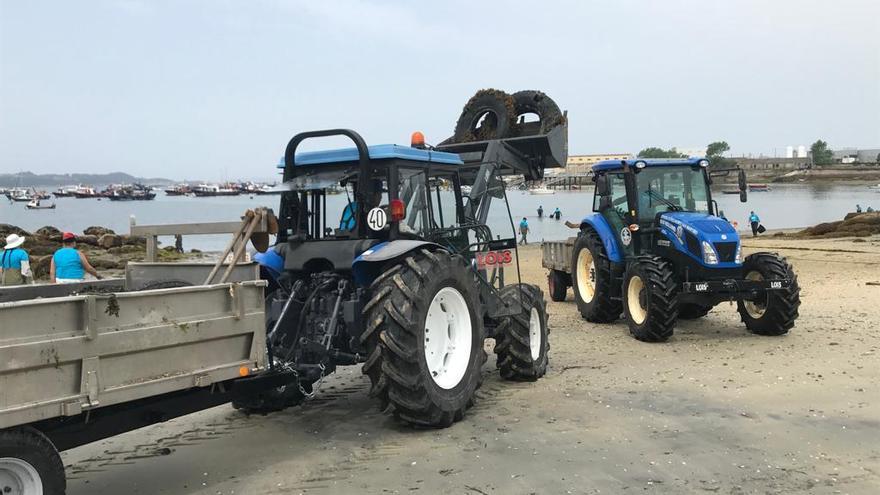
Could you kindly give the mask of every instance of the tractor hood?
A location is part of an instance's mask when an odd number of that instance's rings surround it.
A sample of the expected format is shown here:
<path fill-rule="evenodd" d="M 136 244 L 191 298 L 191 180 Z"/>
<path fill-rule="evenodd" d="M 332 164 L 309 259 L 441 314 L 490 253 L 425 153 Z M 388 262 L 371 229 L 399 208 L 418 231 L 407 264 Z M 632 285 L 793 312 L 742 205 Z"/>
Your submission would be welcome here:
<path fill-rule="evenodd" d="M 741 266 L 736 259 L 736 254 L 740 251 L 739 237 L 733 226 L 727 221 L 721 218 L 703 213 L 687 212 L 668 212 L 661 215 L 660 222 L 660 230 L 679 250 L 689 255 L 707 267 L 722 268 Z M 714 264 L 707 263 L 704 256 L 704 242 L 709 244 L 716 254 L 718 262 Z"/>

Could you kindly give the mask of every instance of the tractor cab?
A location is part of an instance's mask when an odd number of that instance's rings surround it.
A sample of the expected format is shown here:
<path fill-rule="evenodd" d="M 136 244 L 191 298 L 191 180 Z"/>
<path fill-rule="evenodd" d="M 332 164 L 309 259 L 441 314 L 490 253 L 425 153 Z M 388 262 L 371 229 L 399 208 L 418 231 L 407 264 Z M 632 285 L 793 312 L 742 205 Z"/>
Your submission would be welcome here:
<path fill-rule="evenodd" d="M 711 179 L 708 160 L 701 158 L 683 159 L 644 159 L 600 162 L 593 166 L 596 184 L 593 210 L 599 214 L 614 234 L 613 250 L 619 259 L 656 252 L 658 248 L 675 248 L 707 268 L 731 267 L 740 263 L 738 237 L 734 228 L 722 218 L 710 190 Z M 741 199 L 745 199 L 745 178 L 741 177 Z"/>
<path fill-rule="evenodd" d="M 276 276 L 284 272 L 311 273 L 327 270 L 342 272 L 351 271 L 359 257 L 366 252 L 368 256 L 386 247 L 393 241 L 413 241 L 402 244 L 411 248 L 414 242 L 424 242 L 435 237 L 436 232 L 451 229 L 462 223 L 461 192 L 458 171 L 463 162 L 456 154 L 396 145 L 367 146 L 357 134 L 345 129 L 298 134 L 291 143 L 279 168 L 283 169 L 284 192 L 279 207 L 279 231 L 277 244 L 270 252 L 259 256 L 258 261 Z M 354 140 L 355 148 L 296 153 L 296 148 L 305 138 L 344 135 Z"/>

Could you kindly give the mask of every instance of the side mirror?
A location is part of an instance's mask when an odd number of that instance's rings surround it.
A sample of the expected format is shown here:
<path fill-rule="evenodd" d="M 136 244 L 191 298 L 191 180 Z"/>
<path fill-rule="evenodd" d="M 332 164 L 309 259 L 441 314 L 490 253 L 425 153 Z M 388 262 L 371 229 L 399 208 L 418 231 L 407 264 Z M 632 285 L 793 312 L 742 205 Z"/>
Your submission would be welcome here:
<path fill-rule="evenodd" d="M 610 190 L 608 182 L 608 179 L 606 175 L 598 175 L 596 178 L 596 194 L 601 197 L 610 196 Z"/>
<path fill-rule="evenodd" d="M 743 192 L 747 191 L 748 187 L 746 175 L 745 171 L 741 169 L 742 170 L 739 170 L 738 178 L 738 182 L 739 190 Z"/>
<path fill-rule="evenodd" d="M 744 203 L 747 202 L 747 191 L 745 190 L 741 190 L 739 195 L 740 199 L 740 202 Z"/>

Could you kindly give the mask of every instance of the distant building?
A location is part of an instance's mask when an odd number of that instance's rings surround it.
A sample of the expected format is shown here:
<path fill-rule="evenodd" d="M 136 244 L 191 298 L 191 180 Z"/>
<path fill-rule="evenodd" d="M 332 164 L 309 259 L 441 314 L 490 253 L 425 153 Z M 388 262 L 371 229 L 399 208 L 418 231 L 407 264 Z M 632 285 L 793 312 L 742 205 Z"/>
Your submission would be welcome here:
<path fill-rule="evenodd" d="M 840 148 L 842 149 L 832 150 L 832 159 L 834 163 L 851 164 L 873 164 L 880 163 L 880 148 L 868 149 L 846 148 Z"/>
<path fill-rule="evenodd" d="M 606 160 L 621 160 L 633 157 L 632 153 L 608 153 L 606 154 L 595 154 L 573 155 L 569 155 L 567 162 L 565 171 L 561 173 L 577 175 L 589 173 L 592 165 L 598 162 Z"/>
<path fill-rule="evenodd" d="M 733 157 L 739 167 L 747 171 L 751 170 L 756 171 L 765 170 L 769 171 L 774 170 L 798 170 L 810 167 L 810 159 L 806 157 L 791 157 L 763 158 Z"/>

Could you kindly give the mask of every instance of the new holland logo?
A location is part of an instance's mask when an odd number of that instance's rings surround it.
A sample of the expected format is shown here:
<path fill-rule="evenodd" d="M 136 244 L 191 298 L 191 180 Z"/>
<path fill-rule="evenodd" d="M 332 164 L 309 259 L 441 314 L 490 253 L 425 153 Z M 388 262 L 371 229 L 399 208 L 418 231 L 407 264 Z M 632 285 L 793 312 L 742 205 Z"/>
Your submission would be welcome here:
<path fill-rule="evenodd" d="M 627 227 L 623 227 L 625 228 L 622 228 L 620 234 L 621 242 L 622 242 L 624 246 L 629 246 L 632 240 L 632 235 L 630 231 Z"/>

